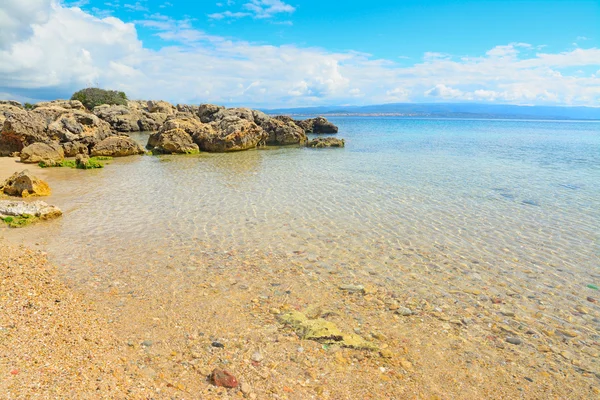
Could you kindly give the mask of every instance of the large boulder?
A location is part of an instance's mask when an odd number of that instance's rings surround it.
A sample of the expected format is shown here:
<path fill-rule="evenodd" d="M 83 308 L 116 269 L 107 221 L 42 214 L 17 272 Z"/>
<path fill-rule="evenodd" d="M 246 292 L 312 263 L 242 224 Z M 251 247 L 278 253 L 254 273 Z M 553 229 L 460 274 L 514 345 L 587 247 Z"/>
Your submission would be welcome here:
<path fill-rule="evenodd" d="M 141 145 L 129 137 L 123 136 L 112 136 L 104 139 L 98 143 L 92 148 L 91 153 L 92 156 L 103 156 L 118 157 L 142 154 L 145 152 Z"/>
<path fill-rule="evenodd" d="M 202 151 L 217 152 L 224 152 L 245 150 L 256 147 L 265 143 L 268 135 L 264 130 L 252 121 L 235 116 L 228 116 L 211 124 L 211 128 L 205 128 L 204 132 L 194 135 L 194 139 Z"/>
<path fill-rule="evenodd" d="M 45 143 L 37 142 L 39 143 L 34 143 L 22 149 L 20 156 L 21 163 L 38 163 L 42 162 L 48 166 L 55 165 L 64 159 L 64 152 L 61 146 L 56 143 Z"/>
<path fill-rule="evenodd" d="M 338 139 L 333 137 L 327 137 L 325 138 L 316 138 L 312 140 L 307 143 L 307 147 L 316 148 L 339 147 L 344 147 L 346 142 L 342 139 Z"/>
<path fill-rule="evenodd" d="M 7 195 L 23 197 L 36 196 L 50 196 L 51 191 L 47 183 L 32 175 L 28 170 L 23 170 L 25 171 L 15 173 L 2 184 L 1 189 Z"/>
<path fill-rule="evenodd" d="M 338 127 L 323 117 L 319 117 L 311 119 L 303 120 L 298 120 L 294 121 L 297 125 L 304 129 L 305 133 L 328 134 L 338 133 Z"/>
<path fill-rule="evenodd" d="M 199 149 L 198 144 L 194 143 L 190 134 L 183 129 L 179 128 L 164 129 L 151 135 L 148 141 L 147 148 L 158 154 L 191 154 L 198 153 Z"/>
<path fill-rule="evenodd" d="M 89 146 L 93 145 L 106 138 L 112 134 L 111 129 L 108 123 L 102 120 L 95 115 L 88 112 L 76 110 L 68 113 L 63 114 L 48 126 L 47 131 L 47 135 L 51 140 L 58 141 L 62 143 L 69 142 L 82 142 Z"/>
<path fill-rule="evenodd" d="M 270 145 L 284 145 L 301 144 L 306 142 L 307 138 L 304 130 L 297 126 L 293 121 L 285 122 L 281 120 L 272 118 L 260 124 L 262 128 L 268 135 L 266 143 Z"/>
<path fill-rule="evenodd" d="M 21 151 L 25 147 L 33 143 L 40 142 L 49 142 L 46 132 L 48 122 L 46 117 L 38 113 L 30 112 L 23 110 L 20 110 L 8 113 L 0 135 L 0 155 L 5 156 Z"/>

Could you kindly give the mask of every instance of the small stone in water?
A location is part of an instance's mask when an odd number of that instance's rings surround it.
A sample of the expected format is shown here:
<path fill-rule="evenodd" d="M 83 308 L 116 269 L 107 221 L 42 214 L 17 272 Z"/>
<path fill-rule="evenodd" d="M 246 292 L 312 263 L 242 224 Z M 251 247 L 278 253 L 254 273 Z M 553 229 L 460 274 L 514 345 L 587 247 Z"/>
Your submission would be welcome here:
<path fill-rule="evenodd" d="M 241 392 L 245 394 L 249 394 L 251 390 L 250 385 L 246 383 L 242 383 L 240 388 Z"/>
<path fill-rule="evenodd" d="M 520 338 L 515 337 L 509 337 L 505 340 L 509 343 L 515 345 L 519 345 L 523 342 L 522 341 Z"/>
<path fill-rule="evenodd" d="M 224 370 L 214 369 L 210 376 L 210 381 L 216 386 L 224 387 L 229 388 L 234 388 L 238 386 L 238 382 L 236 378 L 229 372 Z"/>
<path fill-rule="evenodd" d="M 255 352 L 254 352 L 251 358 L 252 361 L 257 362 L 261 362 L 264 358 L 262 354 L 258 351 L 257 351 Z"/>
<path fill-rule="evenodd" d="M 364 293 L 365 291 L 365 289 L 363 285 L 357 285 L 346 284 L 338 286 L 341 291 L 342 290 L 349 292 L 358 293 Z"/>
<path fill-rule="evenodd" d="M 411 310 L 408 308 L 404 307 L 400 307 L 395 313 L 400 315 L 403 316 L 409 316 L 413 314 L 412 310 Z"/>
<path fill-rule="evenodd" d="M 599 290 L 599 289 L 596 285 L 590 284 L 586 286 L 589 288 L 595 290 Z"/>
<path fill-rule="evenodd" d="M 587 301 L 594 303 L 598 302 L 597 301 L 597 300 L 591 297 L 587 297 Z"/>
<path fill-rule="evenodd" d="M 223 344 L 219 342 L 215 341 L 210 344 L 214 347 L 219 348 L 223 348 L 225 347 L 224 344 Z"/>
<path fill-rule="evenodd" d="M 300 353 L 304 352 L 304 348 L 303 347 L 299 347 L 298 346 L 297 351 Z"/>

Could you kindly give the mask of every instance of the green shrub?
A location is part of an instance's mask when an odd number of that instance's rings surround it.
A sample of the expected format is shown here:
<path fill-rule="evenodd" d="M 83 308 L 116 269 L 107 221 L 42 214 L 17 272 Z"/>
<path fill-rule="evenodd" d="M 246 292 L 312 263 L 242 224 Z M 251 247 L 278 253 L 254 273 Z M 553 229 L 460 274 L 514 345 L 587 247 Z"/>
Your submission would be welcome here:
<path fill-rule="evenodd" d="M 24 105 L 24 108 L 27 110 L 32 110 L 34 109 L 34 105 L 30 103 L 26 102 Z"/>
<path fill-rule="evenodd" d="M 112 105 L 127 105 L 127 97 L 125 93 L 121 91 L 106 90 L 98 88 L 86 88 L 77 92 L 72 95 L 71 100 L 79 100 L 89 110 L 93 110 L 94 107 L 105 104 Z"/>

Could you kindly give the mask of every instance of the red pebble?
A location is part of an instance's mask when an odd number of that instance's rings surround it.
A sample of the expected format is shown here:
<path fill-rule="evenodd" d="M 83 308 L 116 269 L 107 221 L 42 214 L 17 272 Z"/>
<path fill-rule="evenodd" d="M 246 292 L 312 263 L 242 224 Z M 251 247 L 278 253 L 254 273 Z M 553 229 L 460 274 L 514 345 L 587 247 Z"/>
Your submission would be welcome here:
<path fill-rule="evenodd" d="M 9 372 L 13 375 L 15 375 L 19 374 L 20 370 L 19 372 L 19 369 L 14 369 Z"/>
<path fill-rule="evenodd" d="M 236 378 L 229 372 L 224 370 L 214 369 L 210 376 L 210 381 L 216 386 L 224 387 L 229 388 L 234 388 L 238 386 L 238 382 Z"/>
<path fill-rule="evenodd" d="M 594 303 L 598 302 L 597 301 L 597 300 L 591 297 L 587 297 L 587 301 Z"/>

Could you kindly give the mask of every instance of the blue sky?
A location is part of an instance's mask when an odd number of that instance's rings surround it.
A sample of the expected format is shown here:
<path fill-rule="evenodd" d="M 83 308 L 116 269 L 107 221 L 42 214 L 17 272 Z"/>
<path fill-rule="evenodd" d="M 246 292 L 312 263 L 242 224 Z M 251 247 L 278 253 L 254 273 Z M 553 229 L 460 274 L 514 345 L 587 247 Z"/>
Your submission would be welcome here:
<path fill-rule="evenodd" d="M 323 47 L 332 51 L 352 50 L 369 53 L 377 57 L 392 59 L 399 57 L 421 58 L 424 52 L 437 52 L 453 54 L 479 55 L 499 44 L 522 42 L 540 45 L 559 51 L 571 48 L 577 42 L 588 47 L 596 47 L 600 38 L 600 1 L 576 1 L 546 1 L 484 0 L 459 1 L 435 0 L 378 0 L 365 3 L 361 0 L 329 1 L 325 0 L 300 0 L 287 2 L 295 11 L 274 12 L 267 18 L 257 18 L 255 14 L 244 17 L 216 19 L 213 15 L 227 12 L 253 14 L 245 6 L 250 0 L 226 1 L 152 1 L 136 3 L 149 11 L 136 12 L 129 8 L 120 7 L 110 8 L 114 15 L 127 21 L 133 21 L 151 13 L 159 13 L 178 19 L 191 18 L 194 26 L 212 34 L 260 43 L 279 45 L 293 43 L 297 45 Z M 98 8 L 107 11 L 106 1 L 91 1 L 84 9 Z M 151 39 L 151 32 L 146 31 L 142 37 L 154 46 L 162 45 Z"/>
<path fill-rule="evenodd" d="M 427 0 L 381 1 L 251 0 L 180 1 L 133 0 L 4 0 L 0 8 L 0 98 L 35 99 L 68 96 L 74 89 L 91 84 L 124 90 L 132 97 L 164 99 L 175 102 L 207 102 L 265 107 L 403 102 L 488 102 L 517 104 L 600 105 L 600 0 L 591 1 L 441 1 Z"/>

